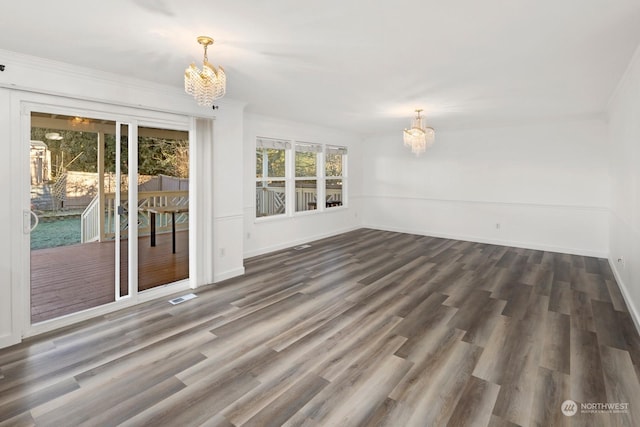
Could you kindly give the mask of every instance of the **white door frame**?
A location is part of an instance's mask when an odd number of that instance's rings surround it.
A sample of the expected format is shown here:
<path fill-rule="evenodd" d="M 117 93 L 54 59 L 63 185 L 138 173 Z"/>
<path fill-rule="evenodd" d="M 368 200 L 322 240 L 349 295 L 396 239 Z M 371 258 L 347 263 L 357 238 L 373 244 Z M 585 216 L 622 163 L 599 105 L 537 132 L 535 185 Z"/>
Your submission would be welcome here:
<path fill-rule="evenodd" d="M 31 112 L 39 112 L 102 119 L 130 125 L 128 145 L 129 156 L 128 160 L 129 170 L 136 173 L 129 173 L 129 206 L 137 206 L 137 133 L 138 126 L 151 126 L 170 129 L 194 132 L 193 121 L 190 117 L 177 114 L 145 110 L 55 96 L 16 91 L 12 97 L 12 108 L 20 112 L 20 147 L 12 158 L 20 160 L 12 163 L 12 173 L 19 178 L 21 185 L 14 186 L 15 195 L 21 206 L 19 213 L 12 214 L 13 222 L 22 229 L 22 211 L 30 207 L 29 152 L 29 145 L 31 129 Z M 155 298 L 196 287 L 195 273 L 191 267 L 195 264 L 190 261 L 189 279 L 145 291 L 142 295 L 137 292 L 137 270 L 138 266 L 137 247 L 137 227 L 129 227 L 128 259 L 129 271 L 128 285 L 129 295 L 111 303 L 32 325 L 30 318 L 31 303 L 30 298 L 30 234 L 22 234 L 22 244 L 19 250 L 22 259 L 20 271 L 16 275 L 16 285 L 13 289 L 19 291 L 14 295 L 16 303 L 11 306 L 21 308 L 12 312 L 13 324 L 22 325 L 21 337 L 32 336 L 92 318 Z M 137 209 L 129 209 L 129 223 L 137 223 Z M 190 237 L 190 259 L 198 256 L 196 244 L 192 244 Z M 189 237 L 197 235 L 196 225 L 195 221 L 190 227 Z M 192 166 L 196 156 L 189 155 L 190 163 Z M 194 191 L 193 198 L 197 197 Z"/>
<path fill-rule="evenodd" d="M 115 217 L 115 300 L 119 301 L 128 298 L 137 299 L 138 286 L 138 255 L 137 251 L 138 227 L 128 227 L 127 242 L 127 282 L 128 290 L 125 296 L 120 296 L 121 286 L 121 218 L 120 210 L 123 205 L 121 198 L 122 190 L 121 170 L 122 160 L 122 132 L 123 126 L 127 126 L 127 145 L 128 155 L 127 159 L 128 179 L 127 187 L 128 201 L 128 224 L 137 224 L 137 209 L 132 208 L 137 206 L 138 191 L 136 178 L 138 174 L 137 136 L 138 126 L 137 121 L 131 120 L 127 122 L 116 122 L 116 162 Z"/>

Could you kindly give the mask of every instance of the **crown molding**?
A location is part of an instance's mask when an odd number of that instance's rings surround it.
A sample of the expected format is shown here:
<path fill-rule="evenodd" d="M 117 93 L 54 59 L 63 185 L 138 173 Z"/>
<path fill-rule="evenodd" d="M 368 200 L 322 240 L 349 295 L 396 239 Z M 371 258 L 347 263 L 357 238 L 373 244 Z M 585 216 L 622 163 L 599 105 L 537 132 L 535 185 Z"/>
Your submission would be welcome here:
<path fill-rule="evenodd" d="M 147 100 L 145 94 L 151 94 L 165 98 L 170 98 L 175 101 L 173 109 L 182 113 L 199 116 L 207 116 L 216 115 L 212 111 L 196 105 L 194 100 L 180 88 L 176 87 L 85 67 L 48 59 L 0 49 L 0 64 L 6 65 L 5 71 L 0 72 L 0 87 L 48 94 L 87 99 L 95 101 L 118 102 L 117 94 L 125 90 L 128 95 L 137 94 L 139 98 Z M 85 96 L 83 90 L 75 91 L 64 90 L 54 86 L 51 81 L 75 81 L 82 85 L 86 84 L 101 87 L 105 93 L 113 90 L 114 98 L 110 100 L 100 96 Z M 247 104 L 241 101 L 225 97 L 215 103 L 220 106 L 243 110 Z M 124 101 L 121 105 L 134 106 L 145 106 L 141 103 Z M 35 82 L 32 76 L 34 72 L 45 77 L 41 80 Z M 148 107 L 153 108 L 153 104 Z"/>

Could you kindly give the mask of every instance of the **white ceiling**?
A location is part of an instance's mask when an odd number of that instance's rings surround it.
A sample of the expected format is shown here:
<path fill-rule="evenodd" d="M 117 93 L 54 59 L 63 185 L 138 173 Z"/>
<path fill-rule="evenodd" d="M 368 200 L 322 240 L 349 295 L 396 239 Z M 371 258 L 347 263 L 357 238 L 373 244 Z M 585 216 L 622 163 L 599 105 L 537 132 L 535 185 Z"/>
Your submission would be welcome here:
<path fill-rule="evenodd" d="M 397 0 L 389 3 L 358 0 L 327 0 L 311 2 L 288 0 L 117 0 L 89 2 L 85 0 L 40 1 L 4 1 L 0 18 L 0 48 L 181 87 L 184 69 L 191 61 L 201 62 L 202 50 L 195 40 L 198 35 L 210 35 L 217 41 L 209 51 L 210 62 L 224 67 L 228 76 L 227 97 L 247 102 L 247 111 L 350 130 L 365 134 L 398 130 L 408 125 L 415 107 L 424 107 L 428 124 L 438 129 L 493 125 L 571 118 L 602 113 L 640 40 L 640 0 Z"/>

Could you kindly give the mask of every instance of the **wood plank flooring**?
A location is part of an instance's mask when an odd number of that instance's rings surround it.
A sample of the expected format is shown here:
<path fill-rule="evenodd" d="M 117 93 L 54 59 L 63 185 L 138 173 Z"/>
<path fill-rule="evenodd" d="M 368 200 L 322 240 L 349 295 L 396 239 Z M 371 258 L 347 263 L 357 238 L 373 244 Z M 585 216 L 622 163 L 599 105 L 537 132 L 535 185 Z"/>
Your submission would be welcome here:
<path fill-rule="evenodd" d="M 36 323 L 106 304 L 115 301 L 115 250 L 113 241 L 106 241 L 35 250 L 31 251 L 31 322 Z M 156 247 L 149 247 L 149 236 L 139 237 L 139 289 L 144 290 L 181 280 L 189 277 L 188 231 L 177 231 L 176 236 L 176 254 L 172 254 L 172 241 L 170 233 L 158 233 Z M 121 257 L 121 295 L 126 295 L 127 285 L 126 277 L 128 265 L 126 247 L 128 241 L 123 239 Z"/>
<path fill-rule="evenodd" d="M 282 426 L 640 426 L 640 340 L 606 260 L 563 254 L 364 229 L 317 241 L 306 250 L 285 250 L 246 260 L 246 275 L 197 291 L 198 298 L 173 307 L 165 299 L 153 301 L 0 350 L 0 426 Z M 570 399 L 582 403 L 627 403 L 625 413 L 588 413 L 581 409 L 571 418 L 561 413 L 561 402 Z"/>

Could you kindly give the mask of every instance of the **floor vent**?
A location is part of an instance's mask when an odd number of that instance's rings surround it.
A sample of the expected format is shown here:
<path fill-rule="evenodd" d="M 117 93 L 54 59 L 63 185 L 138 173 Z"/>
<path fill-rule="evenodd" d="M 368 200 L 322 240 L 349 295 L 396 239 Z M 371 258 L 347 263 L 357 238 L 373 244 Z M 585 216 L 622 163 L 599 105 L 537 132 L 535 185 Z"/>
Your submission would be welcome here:
<path fill-rule="evenodd" d="M 171 300 L 169 300 L 169 303 L 173 305 L 176 305 L 181 303 L 192 299 L 197 297 L 197 295 L 190 293 L 191 294 L 187 294 L 180 297 L 175 298 Z"/>
<path fill-rule="evenodd" d="M 312 246 L 308 244 L 303 245 L 297 246 L 292 249 L 296 250 L 303 250 Z"/>

